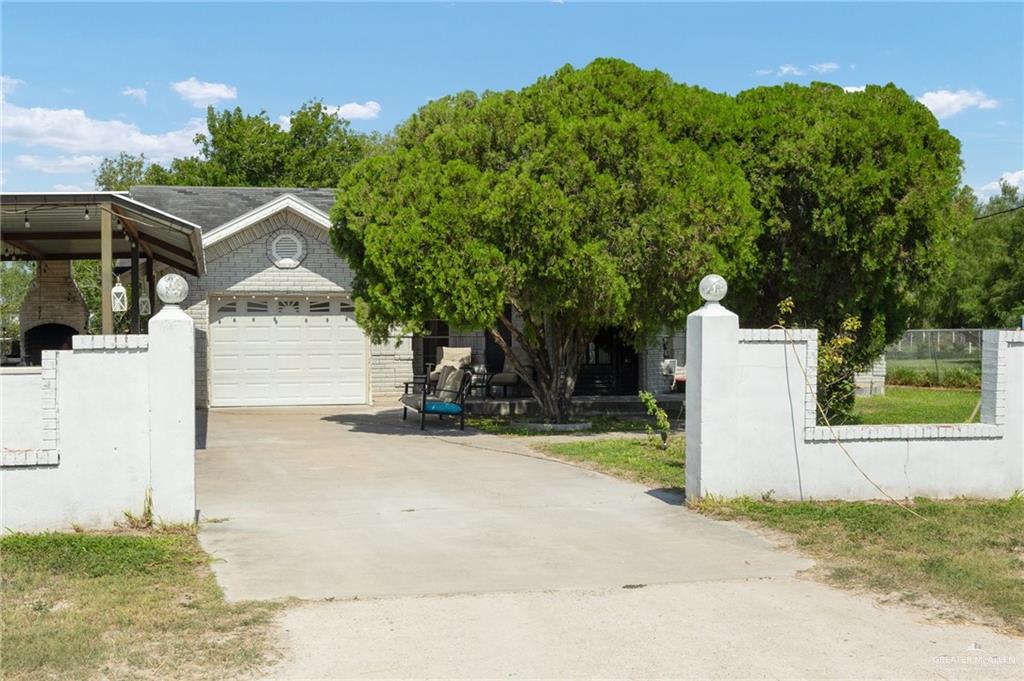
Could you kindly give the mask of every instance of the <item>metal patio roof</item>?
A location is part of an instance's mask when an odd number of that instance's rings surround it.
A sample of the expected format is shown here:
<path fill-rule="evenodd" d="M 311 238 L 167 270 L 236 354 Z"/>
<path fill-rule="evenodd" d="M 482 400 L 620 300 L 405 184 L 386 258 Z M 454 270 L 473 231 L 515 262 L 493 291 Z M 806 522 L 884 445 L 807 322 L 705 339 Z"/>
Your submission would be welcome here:
<path fill-rule="evenodd" d="M 113 258 L 126 258 L 131 256 L 130 240 L 138 242 L 140 254 L 197 276 L 206 271 L 200 226 L 130 198 L 126 192 L 70 192 L 18 193 L 0 192 L 0 240 L 3 260 L 44 260 L 99 259 L 101 251 L 100 212 L 109 209 L 114 221 Z M 26 216 L 30 226 L 25 226 Z"/>

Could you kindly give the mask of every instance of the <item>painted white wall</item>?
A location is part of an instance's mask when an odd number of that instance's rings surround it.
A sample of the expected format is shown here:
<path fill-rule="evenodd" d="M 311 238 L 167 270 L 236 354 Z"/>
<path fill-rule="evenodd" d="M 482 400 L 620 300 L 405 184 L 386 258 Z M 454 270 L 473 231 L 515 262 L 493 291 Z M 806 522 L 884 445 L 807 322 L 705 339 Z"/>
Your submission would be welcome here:
<path fill-rule="evenodd" d="M 740 330 L 736 316 L 720 305 L 708 304 L 690 315 L 688 322 L 687 453 L 687 495 L 756 496 L 769 492 L 778 499 L 877 499 L 886 496 L 871 481 L 895 499 L 923 495 L 941 499 L 960 496 L 1005 497 L 1024 487 L 1024 331 L 986 332 L 987 359 L 984 366 L 982 424 L 823 427 L 815 424 L 817 337 L 815 331 Z"/>
<path fill-rule="evenodd" d="M 42 384 L 41 367 L 7 367 L 0 370 L 0 448 L 14 450 L 42 448 L 42 409 L 41 392 Z"/>
<path fill-rule="evenodd" d="M 62 530 L 73 527 L 106 528 L 123 519 L 123 512 L 142 513 L 147 490 L 152 490 L 154 516 L 166 522 L 191 522 L 194 518 L 194 450 L 193 331 L 191 319 L 178 308 L 167 306 L 150 320 L 150 336 L 75 336 L 73 350 L 44 352 L 42 376 L 34 396 L 23 390 L 24 398 L 39 405 L 43 448 L 35 460 L 9 455 L 6 441 L 0 475 L 0 527 L 4 532 Z M 52 407 L 45 404 L 49 369 L 55 394 Z M 48 422 L 54 426 L 55 435 L 47 437 Z M 4 426 L 9 414 L 4 409 Z"/>

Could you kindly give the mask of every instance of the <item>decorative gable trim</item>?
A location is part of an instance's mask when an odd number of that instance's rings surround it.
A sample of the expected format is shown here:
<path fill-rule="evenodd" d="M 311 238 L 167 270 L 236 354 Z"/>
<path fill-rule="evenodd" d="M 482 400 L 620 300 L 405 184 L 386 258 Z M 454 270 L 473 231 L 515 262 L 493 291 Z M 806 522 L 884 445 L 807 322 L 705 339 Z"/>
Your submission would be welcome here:
<path fill-rule="evenodd" d="M 262 205 L 217 227 L 203 235 L 203 247 L 207 248 L 244 230 L 257 224 L 282 211 L 289 210 L 297 214 L 305 220 L 326 230 L 331 226 L 330 220 L 327 214 L 292 194 L 286 193 Z"/>

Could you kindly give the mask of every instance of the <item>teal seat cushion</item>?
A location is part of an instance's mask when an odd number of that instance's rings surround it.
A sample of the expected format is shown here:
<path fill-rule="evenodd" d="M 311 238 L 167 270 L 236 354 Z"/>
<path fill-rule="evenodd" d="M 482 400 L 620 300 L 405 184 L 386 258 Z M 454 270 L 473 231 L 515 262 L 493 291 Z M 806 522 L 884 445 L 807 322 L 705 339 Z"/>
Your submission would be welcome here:
<path fill-rule="evenodd" d="M 440 414 L 457 415 L 461 414 L 462 410 L 461 406 L 455 403 L 432 399 L 428 399 L 424 409 L 425 413 L 436 414 Z"/>

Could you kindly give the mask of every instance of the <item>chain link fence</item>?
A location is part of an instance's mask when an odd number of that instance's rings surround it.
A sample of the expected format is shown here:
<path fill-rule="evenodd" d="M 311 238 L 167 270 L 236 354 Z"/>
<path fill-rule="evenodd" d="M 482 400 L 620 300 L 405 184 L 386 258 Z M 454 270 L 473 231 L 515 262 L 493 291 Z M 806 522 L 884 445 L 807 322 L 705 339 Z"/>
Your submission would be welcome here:
<path fill-rule="evenodd" d="M 974 388 L 980 386 L 982 329 L 914 329 L 906 331 L 900 340 L 890 346 L 885 353 L 886 367 L 886 383 L 892 385 L 909 385 Z"/>

